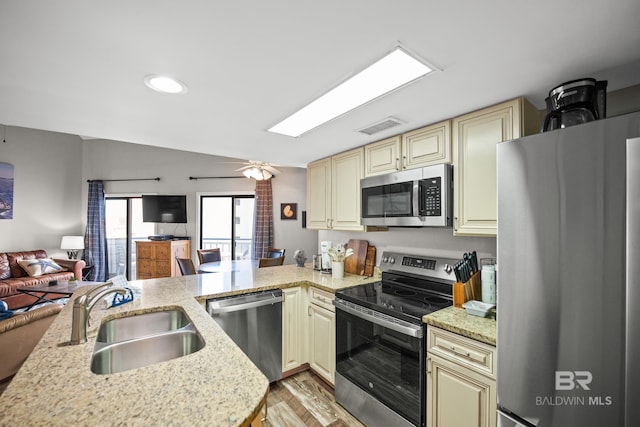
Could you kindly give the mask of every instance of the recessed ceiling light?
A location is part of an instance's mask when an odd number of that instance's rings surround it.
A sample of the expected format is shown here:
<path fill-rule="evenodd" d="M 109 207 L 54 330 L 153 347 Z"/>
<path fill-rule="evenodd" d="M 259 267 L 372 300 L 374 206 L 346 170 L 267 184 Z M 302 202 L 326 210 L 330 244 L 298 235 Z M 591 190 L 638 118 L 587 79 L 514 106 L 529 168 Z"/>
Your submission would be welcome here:
<path fill-rule="evenodd" d="M 427 65 L 411 55 L 401 47 L 397 47 L 381 59 L 336 87 L 269 129 L 268 131 L 296 137 L 339 116 L 420 78 L 432 72 L 435 68 Z"/>
<path fill-rule="evenodd" d="M 188 89 L 186 85 L 178 80 L 167 76 L 153 75 L 147 75 L 144 79 L 145 84 L 150 88 L 158 92 L 174 94 L 186 93 Z"/>

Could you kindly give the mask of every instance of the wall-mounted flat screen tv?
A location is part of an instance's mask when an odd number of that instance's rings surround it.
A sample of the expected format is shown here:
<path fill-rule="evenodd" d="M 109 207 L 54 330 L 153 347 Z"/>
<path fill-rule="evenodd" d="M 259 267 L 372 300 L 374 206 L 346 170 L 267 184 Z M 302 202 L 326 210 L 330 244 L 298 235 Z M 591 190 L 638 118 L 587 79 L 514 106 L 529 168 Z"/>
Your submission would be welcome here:
<path fill-rule="evenodd" d="M 187 223 L 186 195 L 142 195 L 142 204 L 143 222 L 166 223 Z"/>

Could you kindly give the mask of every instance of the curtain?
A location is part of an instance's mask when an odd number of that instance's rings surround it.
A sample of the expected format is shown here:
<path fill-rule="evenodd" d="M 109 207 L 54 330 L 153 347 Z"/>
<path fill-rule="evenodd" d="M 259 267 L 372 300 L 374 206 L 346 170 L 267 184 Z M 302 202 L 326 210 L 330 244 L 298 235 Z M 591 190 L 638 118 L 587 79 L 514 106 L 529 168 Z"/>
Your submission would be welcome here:
<path fill-rule="evenodd" d="M 85 247 L 83 257 L 87 264 L 95 266 L 89 274 L 88 280 L 103 282 L 107 280 L 109 276 L 105 219 L 105 202 L 103 181 L 90 181 L 88 193 L 87 226 L 85 234 Z"/>
<path fill-rule="evenodd" d="M 265 257 L 268 248 L 273 246 L 273 207 L 271 179 L 267 180 L 256 180 L 255 195 L 255 205 L 254 224 L 252 248 L 252 258 L 257 259 Z"/>

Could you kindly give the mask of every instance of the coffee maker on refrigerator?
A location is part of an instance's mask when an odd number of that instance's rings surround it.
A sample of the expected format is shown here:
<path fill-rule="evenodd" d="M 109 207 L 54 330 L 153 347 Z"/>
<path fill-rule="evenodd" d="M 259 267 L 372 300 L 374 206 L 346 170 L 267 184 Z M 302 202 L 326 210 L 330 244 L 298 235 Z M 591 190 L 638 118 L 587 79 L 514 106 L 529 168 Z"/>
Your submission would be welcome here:
<path fill-rule="evenodd" d="M 606 116 L 606 93 L 607 81 L 597 81 L 591 77 L 566 82 L 554 88 L 549 92 L 549 96 L 545 99 L 547 110 L 547 114 L 543 122 L 542 131 L 543 132 L 564 128 L 588 122 L 605 118 Z"/>

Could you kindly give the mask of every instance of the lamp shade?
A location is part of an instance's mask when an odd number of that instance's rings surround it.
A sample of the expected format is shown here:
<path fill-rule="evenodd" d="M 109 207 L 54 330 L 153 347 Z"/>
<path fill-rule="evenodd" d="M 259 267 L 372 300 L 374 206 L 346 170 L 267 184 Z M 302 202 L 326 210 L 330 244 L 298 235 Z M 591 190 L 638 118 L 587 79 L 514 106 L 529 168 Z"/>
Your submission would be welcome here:
<path fill-rule="evenodd" d="M 66 250 L 77 250 L 84 249 L 84 236 L 63 236 L 62 239 L 60 248 Z"/>

